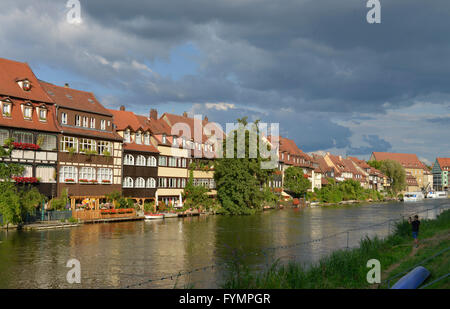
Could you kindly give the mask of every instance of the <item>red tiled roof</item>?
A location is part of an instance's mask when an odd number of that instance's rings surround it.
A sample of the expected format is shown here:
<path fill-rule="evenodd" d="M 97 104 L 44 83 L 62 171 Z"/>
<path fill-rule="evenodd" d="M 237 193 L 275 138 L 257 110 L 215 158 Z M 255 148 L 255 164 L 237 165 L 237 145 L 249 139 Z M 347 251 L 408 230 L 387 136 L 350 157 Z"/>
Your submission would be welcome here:
<path fill-rule="evenodd" d="M 133 112 L 108 109 L 108 110 L 113 116 L 113 121 L 115 125 L 117 130 L 122 131 L 126 129 L 126 128 L 130 128 L 134 131 L 136 131 L 140 129 L 145 130 L 145 129 L 142 125 L 137 117 Z"/>
<path fill-rule="evenodd" d="M 444 170 L 448 170 L 446 171 L 450 170 L 450 158 L 437 158 L 438 163 L 441 169 Z"/>
<path fill-rule="evenodd" d="M 53 103 L 52 99 L 49 97 L 41 86 L 38 80 L 32 71 L 28 64 L 0 58 L 0 94 L 6 96 L 47 103 Z M 31 83 L 32 87 L 30 91 L 24 91 L 17 83 L 17 81 L 23 80 L 28 79 Z"/>
<path fill-rule="evenodd" d="M 194 138 L 194 132 L 196 122 L 198 127 L 199 126 L 203 127 L 209 124 L 214 126 L 212 130 L 213 130 L 223 139 L 225 135 L 221 128 L 217 126 L 214 125 L 216 124 L 205 119 L 203 120 L 195 118 L 182 116 L 168 113 L 164 113 L 161 117 L 161 119 L 165 119 L 164 118 L 168 121 L 170 126 L 172 126 L 177 123 L 184 123 L 188 125 L 191 131 L 192 138 Z M 202 135 L 202 142 L 203 142 L 207 141 L 208 137 L 203 134 Z"/>
<path fill-rule="evenodd" d="M 418 158 L 416 154 L 397 153 L 379 152 L 373 152 L 373 157 L 374 155 L 375 160 L 380 161 L 387 160 L 391 160 L 399 162 L 403 167 L 408 168 L 415 168 L 426 169 L 426 167 Z"/>
<path fill-rule="evenodd" d="M 11 127 L 17 128 L 51 132 L 57 132 L 59 131 L 54 118 L 55 112 L 54 105 L 46 104 L 47 110 L 47 118 L 45 122 L 39 120 L 39 117 L 37 113 L 37 107 L 41 106 L 45 103 L 32 103 L 28 100 L 33 107 L 33 112 L 32 119 L 28 120 L 24 119 L 23 113 L 20 105 L 28 102 L 20 99 L 19 99 L 10 99 L 13 105 L 11 111 L 11 117 L 4 117 L 0 111 L 0 126 Z"/>
<path fill-rule="evenodd" d="M 124 143 L 123 146 L 124 150 L 137 151 L 144 152 L 159 153 L 158 149 L 152 145 L 150 143 L 150 145 L 131 143 Z"/>
<path fill-rule="evenodd" d="M 110 112 L 101 104 L 98 101 L 93 93 L 77 90 L 71 88 L 54 85 L 46 82 L 40 81 L 41 85 L 48 94 L 51 99 L 58 105 L 63 107 L 81 111 L 90 112 L 108 116 L 112 116 Z"/>
<path fill-rule="evenodd" d="M 65 126 L 57 125 L 59 129 L 62 134 L 69 134 L 94 138 L 100 138 L 117 141 L 122 141 L 123 139 L 122 137 L 115 132 L 103 131 L 84 128 L 74 127 Z"/>

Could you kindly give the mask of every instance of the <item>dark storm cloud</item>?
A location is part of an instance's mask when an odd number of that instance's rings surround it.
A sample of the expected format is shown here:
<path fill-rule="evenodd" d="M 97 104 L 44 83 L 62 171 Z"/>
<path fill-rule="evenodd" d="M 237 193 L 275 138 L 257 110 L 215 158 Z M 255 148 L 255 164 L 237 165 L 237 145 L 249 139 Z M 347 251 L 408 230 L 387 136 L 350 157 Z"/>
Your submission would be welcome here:
<path fill-rule="evenodd" d="M 421 0 L 382 1 L 381 24 L 370 25 L 366 21 L 366 0 L 239 0 L 149 0 L 81 0 L 83 24 L 78 26 L 65 23 L 65 0 L 43 0 L 38 3 L 25 0 L 3 0 L 0 36 L 5 43 L 0 48 L 3 57 L 26 61 L 36 67 L 42 65 L 76 75 L 87 84 L 107 89 L 100 96 L 106 98 L 107 106 L 114 108 L 125 103 L 131 109 L 146 113 L 149 106 L 166 104 L 189 103 L 225 102 L 266 111 L 285 128 L 283 134 L 295 140 L 306 151 L 335 147 L 367 152 L 370 147 L 388 147 L 381 138 L 366 136 L 369 146 L 351 145 L 349 138 L 353 135 L 347 127 L 337 124 L 337 120 L 352 117 L 361 122 L 360 113 L 378 118 L 389 110 L 410 106 L 417 101 L 433 103 L 439 105 L 448 104 L 450 92 L 450 43 L 446 34 L 450 26 L 450 2 L 446 0 L 425 1 Z M 194 60 L 196 71 L 174 79 L 154 69 L 154 61 L 160 59 L 169 61 L 172 49 L 191 43 L 200 53 Z M 27 24 L 26 32 L 19 26 L 25 20 Z M 217 119 L 222 119 L 221 111 L 217 111 Z M 240 113 L 249 112 L 245 108 Z"/>
<path fill-rule="evenodd" d="M 348 151 L 347 152 L 348 155 L 364 155 L 371 154 L 373 151 L 386 152 L 392 148 L 392 145 L 388 142 L 381 138 L 377 135 L 364 135 L 363 138 L 364 142 L 368 144 L 369 146 L 354 147 L 350 147 Z"/>

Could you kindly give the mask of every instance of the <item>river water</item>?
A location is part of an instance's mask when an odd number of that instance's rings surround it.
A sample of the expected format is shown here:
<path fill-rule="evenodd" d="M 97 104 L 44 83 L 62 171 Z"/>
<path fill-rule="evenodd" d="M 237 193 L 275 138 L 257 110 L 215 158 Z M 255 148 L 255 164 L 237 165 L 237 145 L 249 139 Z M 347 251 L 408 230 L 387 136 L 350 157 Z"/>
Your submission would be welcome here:
<path fill-rule="evenodd" d="M 358 246 L 361 237 L 377 235 L 383 237 L 393 230 L 393 224 L 385 221 L 421 212 L 420 218 L 435 218 L 441 208 L 450 208 L 450 200 L 426 200 L 414 203 L 387 203 L 301 209 L 272 210 L 257 215 L 240 217 L 213 216 L 167 219 L 163 221 L 145 221 L 98 224 L 88 224 L 78 227 L 54 230 L 36 231 L 0 231 L 0 288 L 128 288 L 171 288 L 175 287 L 216 288 L 223 282 L 224 270 L 230 261 L 238 261 L 256 269 L 261 269 L 278 258 L 282 263 L 293 260 L 308 264 L 337 249 Z M 70 269 L 66 267 L 67 261 L 75 258 L 81 262 L 81 284 L 68 284 L 65 275 Z M 326 238 L 337 233 L 341 234 Z M 181 276 L 171 276 L 181 273 Z"/>

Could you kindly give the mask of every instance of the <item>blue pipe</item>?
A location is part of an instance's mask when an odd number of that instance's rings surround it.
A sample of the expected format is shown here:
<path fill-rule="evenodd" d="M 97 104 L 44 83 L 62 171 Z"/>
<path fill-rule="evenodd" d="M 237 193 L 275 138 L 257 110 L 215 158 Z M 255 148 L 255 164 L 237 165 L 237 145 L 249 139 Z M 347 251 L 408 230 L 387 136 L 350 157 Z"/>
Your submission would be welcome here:
<path fill-rule="evenodd" d="M 391 289 L 415 289 L 419 287 L 428 277 L 430 273 L 427 269 L 422 266 L 418 266 L 411 271 L 400 279 Z"/>

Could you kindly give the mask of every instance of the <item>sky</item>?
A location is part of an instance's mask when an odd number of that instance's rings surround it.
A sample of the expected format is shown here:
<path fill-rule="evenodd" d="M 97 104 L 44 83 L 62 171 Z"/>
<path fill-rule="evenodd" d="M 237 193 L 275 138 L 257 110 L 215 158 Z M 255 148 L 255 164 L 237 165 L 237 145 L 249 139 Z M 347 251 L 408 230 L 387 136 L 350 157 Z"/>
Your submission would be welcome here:
<path fill-rule="evenodd" d="M 122 105 L 139 114 L 148 114 L 152 107 L 162 112 L 200 114 L 224 125 L 246 115 L 251 120 L 280 124 L 280 134 L 295 141 L 304 152 L 326 151 L 368 159 L 372 151 L 416 153 L 426 164 L 433 163 L 436 157 L 450 157 L 450 41 L 447 36 L 450 25 L 450 2 L 446 0 L 381 0 L 381 24 L 369 24 L 366 19 L 368 9 L 365 0 L 149 0 L 80 0 L 82 23 L 68 23 L 67 0 L 2 0 L 2 17 L 0 21 L 0 57 L 29 63 L 38 78 L 60 85 L 67 83 L 74 88 L 93 92 L 106 107 L 115 109 Z"/>

